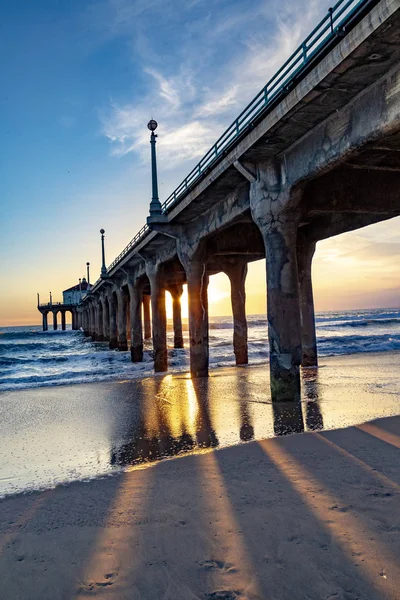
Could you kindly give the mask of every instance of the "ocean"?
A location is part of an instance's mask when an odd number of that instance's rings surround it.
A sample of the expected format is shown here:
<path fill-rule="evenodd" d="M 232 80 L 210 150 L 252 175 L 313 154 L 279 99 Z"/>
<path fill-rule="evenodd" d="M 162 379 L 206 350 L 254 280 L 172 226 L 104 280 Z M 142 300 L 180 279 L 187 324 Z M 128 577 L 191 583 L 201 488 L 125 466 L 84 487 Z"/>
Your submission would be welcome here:
<path fill-rule="evenodd" d="M 133 364 L 130 360 L 130 353 L 108 349 L 107 343 L 94 343 L 81 332 L 71 330 L 42 332 L 41 326 L 0 327 L 0 391 L 78 383 L 133 379 L 149 375 L 153 372 L 151 343 L 145 345 L 144 362 Z M 375 309 L 316 313 L 318 352 L 320 357 L 370 352 L 385 352 L 400 350 L 400 309 Z M 235 365 L 232 341 L 232 319 L 228 317 L 211 317 L 210 322 L 210 367 L 226 367 Z M 265 316 L 254 315 L 248 317 L 249 364 L 254 365 L 266 363 L 268 359 L 267 322 Z M 169 372 L 186 372 L 189 368 L 187 330 L 185 333 L 186 349 L 173 349 L 173 332 L 169 326 L 168 338 Z"/>

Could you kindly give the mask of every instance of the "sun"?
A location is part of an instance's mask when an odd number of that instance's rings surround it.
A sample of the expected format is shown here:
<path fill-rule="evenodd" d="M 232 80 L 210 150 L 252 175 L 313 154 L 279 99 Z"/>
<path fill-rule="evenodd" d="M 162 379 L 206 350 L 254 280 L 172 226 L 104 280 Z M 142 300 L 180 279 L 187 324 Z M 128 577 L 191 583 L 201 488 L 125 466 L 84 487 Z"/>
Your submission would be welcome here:
<path fill-rule="evenodd" d="M 230 294 L 229 291 L 222 289 L 218 282 L 210 281 L 208 288 L 208 301 L 210 309 L 214 306 L 229 299 Z M 181 314 L 183 319 L 188 319 L 188 302 L 187 285 L 183 285 L 183 293 L 181 299 Z M 166 294 L 166 311 L 168 319 L 172 319 L 173 314 L 172 311 L 172 297 L 168 291 Z"/>

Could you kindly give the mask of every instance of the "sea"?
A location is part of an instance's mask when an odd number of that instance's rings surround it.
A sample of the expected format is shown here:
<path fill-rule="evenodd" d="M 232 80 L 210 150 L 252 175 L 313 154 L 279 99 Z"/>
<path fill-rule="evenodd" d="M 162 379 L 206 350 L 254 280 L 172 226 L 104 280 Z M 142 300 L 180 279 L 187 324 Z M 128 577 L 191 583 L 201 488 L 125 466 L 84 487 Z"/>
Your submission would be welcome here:
<path fill-rule="evenodd" d="M 146 343 L 143 363 L 132 364 L 129 353 L 108 349 L 107 343 L 92 342 L 90 338 L 86 338 L 82 331 L 62 330 L 43 332 L 39 326 L 0 327 L 0 391 L 5 391 L 48 386 L 141 378 L 153 373 L 151 342 Z M 400 350 L 400 309 L 382 309 L 321 312 L 316 314 L 316 324 L 318 351 L 320 357 L 372 352 L 387 352 Z M 210 346 L 210 368 L 235 366 L 232 341 L 232 317 L 211 317 L 209 334 Z M 268 341 L 266 316 L 253 315 L 248 317 L 249 363 L 254 365 L 268 362 Z M 168 338 L 169 372 L 187 371 L 189 367 L 187 328 L 184 334 L 186 344 L 184 349 L 173 349 L 173 328 L 169 325 Z"/>

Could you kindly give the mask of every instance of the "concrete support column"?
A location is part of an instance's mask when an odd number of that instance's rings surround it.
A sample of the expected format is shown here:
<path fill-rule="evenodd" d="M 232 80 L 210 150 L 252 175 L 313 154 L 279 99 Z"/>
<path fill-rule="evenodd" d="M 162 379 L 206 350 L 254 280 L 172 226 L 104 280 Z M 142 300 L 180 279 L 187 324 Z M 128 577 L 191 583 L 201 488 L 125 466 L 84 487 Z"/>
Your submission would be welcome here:
<path fill-rule="evenodd" d="M 76 310 L 72 310 L 71 314 L 72 318 L 72 330 L 78 330 L 79 328 L 79 314 L 77 310 L 75 309 Z"/>
<path fill-rule="evenodd" d="M 53 330 L 57 330 L 58 327 L 57 322 L 57 313 L 55 310 L 53 313 Z"/>
<path fill-rule="evenodd" d="M 154 368 L 155 372 L 165 372 L 168 368 L 167 343 L 166 311 L 165 300 L 165 290 L 163 273 L 161 272 L 159 264 L 154 264 L 150 259 L 146 261 L 146 273 L 150 282 L 151 294 L 152 330 L 153 347 L 154 357 Z"/>
<path fill-rule="evenodd" d="M 118 340 L 118 349 L 121 351 L 128 351 L 127 340 L 127 323 L 126 306 L 126 302 L 122 290 L 118 289 L 117 292 L 117 318 Z"/>
<path fill-rule="evenodd" d="M 84 328 L 84 333 L 85 337 L 88 337 L 89 335 L 89 311 L 87 305 L 84 310 L 83 316 Z"/>
<path fill-rule="evenodd" d="M 302 366 L 318 366 L 315 322 L 315 316 L 311 273 L 312 261 L 316 245 L 315 241 L 307 239 L 304 235 L 299 232 L 297 239 L 297 256 L 299 289 L 299 296 L 301 327 L 302 359 Z"/>
<path fill-rule="evenodd" d="M 118 347 L 117 322 L 117 303 L 116 298 L 113 292 L 109 297 L 108 302 L 109 300 L 109 318 L 110 316 L 109 325 L 109 348 L 113 349 Z"/>
<path fill-rule="evenodd" d="M 270 351 L 270 376 L 272 402 L 293 401 L 299 402 L 300 398 L 301 331 L 300 320 L 296 242 L 299 217 L 300 194 L 284 184 L 285 178 L 282 167 L 271 164 L 258 172 L 257 180 L 250 187 L 250 202 L 252 215 L 262 234 L 266 251 L 268 331 Z"/>
<path fill-rule="evenodd" d="M 174 348 L 184 348 L 182 325 L 181 310 L 181 298 L 183 291 L 183 284 L 173 284 L 168 287 L 168 291 L 169 291 L 172 297 L 173 320 L 174 338 Z"/>
<path fill-rule="evenodd" d="M 152 335 L 151 329 L 151 325 L 150 304 L 151 300 L 150 295 L 144 294 L 143 295 L 143 310 L 144 332 L 144 339 L 151 339 Z"/>
<path fill-rule="evenodd" d="M 232 259 L 232 262 L 228 262 L 224 269 L 230 280 L 231 288 L 231 303 L 232 307 L 234 331 L 233 332 L 233 344 L 236 361 L 236 365 L 244 365 L 248 364 L 248 331 L 245 304 L 246 300 L 245 286 L 245 282 L 247 274 L 247 261 L 244 259 Z"/>
<path fill-rule="evenodd" d="M 43 331 L 47 331 L 48 329 L 48 319 L 47 314 L 49 313 L 42 313 L 42 323 Z"/>
<path fill-rule="evenodd" d="M 209 354 L 208 308 L 208 279 L 205 256 L 199 256 L 193 256 L 191 260 L 186 260 L 184 266 L 186 272 L 188 291 L 189 325 L 190 355 L 190 370 L 192 378 L 208 376 Z"/>
<path fill-rule="evenodd" d="M 96 339 L 96 319 L 95 308 L 93 304 L 91 304 L 90 309 L 90 337 L 91 335 L 93 341 L 97 340 Z"/>
<path fill-rule="evenodd" d="M 103 329 L 103 338 L 105 341 L 109 341 L 110 337 L 110 322 L 109 303 L 107 297 L 100 299 L 102 306 Z"/>
<path fill-rule="evenodd" d="M 66 316 L 65 311 L 61 311 L 61 326 L 63 331 L 67 330 L 66 329 Z"/>
<path fill-rule="evenodd" d="M 130 298 L 130 349 L 132 362 L 143 362 L 143 335 L 142 322 L 141 309 L 143 296 L 142 291 L 142 284 L 136 281 L 132 283 L 128 283 L 128 286 Z"/>
<path fill-rule="evenodd" d="M 96 341 L 102 341 L 104 340 L 103 329 L 103 321 L 102 306 L 100 300 L 97 301 L 96 312 Z"/>

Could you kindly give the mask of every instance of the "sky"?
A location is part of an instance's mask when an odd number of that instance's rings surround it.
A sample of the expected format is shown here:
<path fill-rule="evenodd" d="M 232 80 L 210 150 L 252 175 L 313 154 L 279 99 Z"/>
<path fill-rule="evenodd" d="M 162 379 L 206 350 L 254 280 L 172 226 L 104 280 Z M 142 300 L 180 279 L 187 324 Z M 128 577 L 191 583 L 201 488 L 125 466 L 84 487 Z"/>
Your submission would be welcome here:
<path fill-rule="evenodd" d="M 146 221 L 151 194 L 149 133 L 146 126 L 151 117 L 159 122 L 157 147 L 160 201 L 164 201 L 219 136 L 263 86 L 329 8 L 331 0 L 117 0 L 22 0 L 2 4 L 0 24 L 3 57 L 0 98 L 0 326 L 40 323 L 40 315 L 36 308 L 36 292 L 46 301 L 51 290 L 54 302 L 62 298 L 61 292 L 85 275 L 85 262 L 90 260 L 92 282 L 99 277 L 101 262 L 99 228 L 106 229 L 106 262 L 111 263 Z M 400 306 L 400 218 L 395 219 L 318 243 L 313 269 L 316 310 Z M 247 286 L 247 311 L 251 314 L 265 313 L 265 261 L 250 264 Z M 228 280 L 223 274 L 210 278 L 210 312 L 214 315 L 230 314 Z"/>

